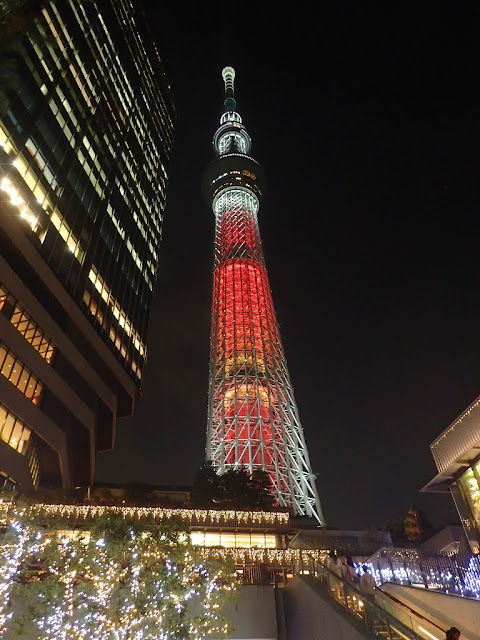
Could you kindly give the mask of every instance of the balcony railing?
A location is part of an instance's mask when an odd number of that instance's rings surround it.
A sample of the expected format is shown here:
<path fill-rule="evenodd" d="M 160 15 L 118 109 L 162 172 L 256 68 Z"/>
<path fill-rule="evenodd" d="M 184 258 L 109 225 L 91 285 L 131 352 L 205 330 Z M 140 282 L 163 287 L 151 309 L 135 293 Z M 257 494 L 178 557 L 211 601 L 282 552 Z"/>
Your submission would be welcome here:
<path fill-rule="evenodd" d="M 465 553 L 447 555 L 430 553 L 414 549 L 382 548 L 375 553 L 366 563 L 370 568 L 378 586 L 388 582 L 411 586 L 419 586 L 433 590 L 475 599 L 480 599 L 480 557 Z"/>
<path fill-rule="evenodd" d="M 235 563 L 240 582 L 247 584 L 270 584 L 280 587 L 285 586 L 288 580 L 297 574 L 314 574 L 317 566 L 324 563 L 328 556 L 328 551 L 316 549 L 308 550 L 290 549 L 222 548 L 202 547 L 202 553 L 207 557 L 231 558 Z"/>

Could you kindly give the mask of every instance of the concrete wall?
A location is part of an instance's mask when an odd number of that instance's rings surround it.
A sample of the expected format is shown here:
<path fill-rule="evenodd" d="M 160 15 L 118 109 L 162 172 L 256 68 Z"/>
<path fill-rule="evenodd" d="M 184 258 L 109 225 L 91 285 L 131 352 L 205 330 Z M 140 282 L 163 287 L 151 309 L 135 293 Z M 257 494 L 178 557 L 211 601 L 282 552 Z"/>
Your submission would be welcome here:
<path fill-rule="evenodd" d="M 295 576 L 287 585 L 284 590 L 284 600 L 286 623 L 286 640 L 364 640 L 365 636 L 361 634 L 347 617 L 348 613 L 343 614 L 331 603 L 327 602 L 323 597 L 316 592 L 311 584 L 300 576 Z"/>
<path fill-rule="evenodd" d="M 273 586 L 267 585 L 246 585 L 240 588 L 240 595 L 226 608 L 226 614 L 233 626 L 234 632 L 229 636 L 229 640 L 278 640 L 275 598 L 275 592 Z"/>
<path fill-rule="evenodd" d="M 461 632 L 461 640 L 480 640 L 480 602 L 466 598 L 432 591 L 430 590 L 387 583 L 382 585 L 382 589 L 413 609 L 424 615 L 428 619 L 445 630 L 455 625 Z M 401 620 L 399 613 L 394 611 L 394 605 L 388 605 L 388 598 L 384 598 L 386 610 L 391 609 L 392 614 Z M 445 639 L 441 634 L 440 630 L 428 627 L 429 631 L 441 640 Z M 421 620 L 416 619 L 417 623 L 426 627 Z M 381 594 L 376 600 L 380 602 Z"/>

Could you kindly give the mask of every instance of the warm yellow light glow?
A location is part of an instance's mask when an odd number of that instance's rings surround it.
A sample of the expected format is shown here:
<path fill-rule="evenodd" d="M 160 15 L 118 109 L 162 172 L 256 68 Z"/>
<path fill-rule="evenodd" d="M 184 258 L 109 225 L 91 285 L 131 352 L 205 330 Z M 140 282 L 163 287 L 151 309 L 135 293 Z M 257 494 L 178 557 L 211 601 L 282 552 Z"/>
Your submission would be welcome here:
<path fill-rule="evenodd" d="M 0 189 L 5 192 L 10 198 L 10 203 L 20 209 L 19 213 L 21 218 L 27 222 L 33 231 L 37 231 L 38 219 L 25 204 L 25 201 L 21 197 L 18 191 L 9 178 L 5 177 L 0 181 Z"/>
<path fill-rule="evenodd" d="M 190 536 L 192 544 L 197 546 L 210 547 L 239 548 L 245 549 L 248 548 L 277 548 L 277 536 L 273 534 L 269 534 L 257 532 L 232 532 L 218 531 L 214 532 L 192 531 Z"/>
<path fill-rule="evenodd" d="M 418 628 L 420 631 L 433 640 L 440 640 L 438 637 L 432 634 L 427 630 L 423 628 L 423 627 L 419 625 Z"/>
<path fill-rule="evenodd" d="M 242 525 L 258 525 L 280 527 L 287 527 L 289 523 L 289 514 L 285 512 L 218 510 L 190 509 L 178 508 L 134 507 L 90 505 L 44 504 L 37 504 L 30 507 L 32 513 L 42 513 L 67 518 L 75 521 L 90 520 L 105 514 L 118 514 L 130 518 L 141 520 L 145 518 L 150 518 L 156 521 L 168 519 L 178 519 L 192 523 L 203 524 L 207 523 L 220 524 L 228 523 Z M 8 503 L 0 503 L 0 516 L 8 511 Z"/>

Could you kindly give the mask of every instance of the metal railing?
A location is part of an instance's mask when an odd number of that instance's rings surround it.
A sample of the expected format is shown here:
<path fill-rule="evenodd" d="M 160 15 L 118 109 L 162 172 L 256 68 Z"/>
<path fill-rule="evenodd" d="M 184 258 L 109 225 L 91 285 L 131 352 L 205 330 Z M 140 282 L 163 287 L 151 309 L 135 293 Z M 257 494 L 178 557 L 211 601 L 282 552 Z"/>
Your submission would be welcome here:
<path fill-rule="evenodd" d="M 425 633 L 428 638 L 437 637 L 444 638 L 445 631 L 438 625 L 419 612 L 382 589 L 377 587 L 376 602 L 381 605 L 383 609 L 394 612 L 399 620 L 403 622 L 403 618 L 406 614 L 410 621 L 417 626 L 418 630 L 422 633 L 423 638 Z"/>
<path fill-rule="evenodd" d="M 474 599 L 480 599 L 480 557 L 465 553 L 447 555 L 430 553 L 415 549 L 383 548 L 379 550 L 364 563 L 370 568 L 378 586 L 384 583 L 389 582 L 409 586 L 417 586 L 445 593 L 454 594 Z"/>
<path fill-rule="evenodd" d="M 329 597 L 333 599 L 339 604 L 362 625 L 371 637 L 381 637 L 387 640 L 443 640 L 445 632 L 437 625 L 419 613 L 379 589 L 375 589 L 375 594 L 362 593 L 357 586 L 345 580 L 323 565 L 318 565 L 315 570 L 314 583 Z"/>

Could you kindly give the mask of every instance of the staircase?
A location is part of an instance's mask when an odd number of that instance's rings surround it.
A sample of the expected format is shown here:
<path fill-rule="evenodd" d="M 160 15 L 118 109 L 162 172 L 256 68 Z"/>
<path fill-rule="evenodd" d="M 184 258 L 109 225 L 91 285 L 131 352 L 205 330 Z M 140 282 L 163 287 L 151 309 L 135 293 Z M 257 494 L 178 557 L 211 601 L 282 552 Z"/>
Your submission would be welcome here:
<path fill-rule="evenodd" d="M 434 623 L 427 619 L 421 614 L 395 600 L 395 612 L 403 620 L 401 621 L 389 611 L 385 609 L 373 595 L 368 596 L 360 592 L 356 586 L 344 580 L 324 566 L 319 564 L 316 569 L 313 581 L 315 588 L 328 598 L 333 600 L 354 618 L 362 630 L 364 636 L 371 638 L 383 638 L 387 640 L 440 640 L 445 638 L 445 632 Z M 378 590 L 382 595 L 382 603 L 384 598 L 392 598 L 386 592 Z"/>

